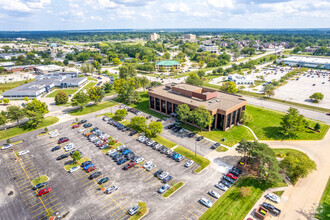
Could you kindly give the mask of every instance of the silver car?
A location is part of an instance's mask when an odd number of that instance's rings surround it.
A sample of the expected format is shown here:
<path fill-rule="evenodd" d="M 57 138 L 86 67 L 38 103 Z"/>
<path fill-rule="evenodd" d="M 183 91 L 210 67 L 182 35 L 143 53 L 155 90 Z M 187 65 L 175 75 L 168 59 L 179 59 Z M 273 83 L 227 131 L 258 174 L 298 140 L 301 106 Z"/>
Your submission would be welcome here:
<path fill-rule="evenodd" d="M 208 194 L 217 199 L 221 198 L 220 197 L 220 195 L 216 192 L 212 190 L 208 192 Z"/>
<path fill-rule="evenodd" d="M 162 186 L 158 191 L 158 193 L 162 194 L 163 193 L 168 190 L 171 186 L 168 184 L 166 184 Z"/>

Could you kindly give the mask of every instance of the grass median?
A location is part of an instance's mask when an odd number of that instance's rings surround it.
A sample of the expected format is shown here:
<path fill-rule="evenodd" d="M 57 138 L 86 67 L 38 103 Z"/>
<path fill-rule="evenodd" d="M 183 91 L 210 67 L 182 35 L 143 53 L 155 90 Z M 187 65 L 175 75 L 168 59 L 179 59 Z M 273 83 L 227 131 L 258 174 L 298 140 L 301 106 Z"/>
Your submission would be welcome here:
<path fill-rule="evenodd" d="M 139 202 L 138 205 L 141 208 L 137 211 L 139 212 L 135 215 L 130 217 L 129 220 L 137 220 L 143 217 L 147 212 L 147 207 L 146 203 L 143 202 Z"/>
<path fill-rule="evenodd" d="M 90 82 L 86 84 L 83 88 L 83 89 L 87 90 L 91 88 L 96 85 L 96 82 Z"/>
<path fill-rule="evenodd" d="M 45 97 L 50 98 L 52 98 L 56 96 L 60 91 L 63 91 L 67 93 L 67 95 L 71 95 L 77 91 L 79 89 L 56 89 L 56 90 L 50 93 Z"/>
<path fill-rule="evenodd" d="M 72 116 L 79 116 L 88 114 L 94 112 L 111 107 L 116 105 L 117 103 L 112 102 L 108 101 L 106 101 L 101 103 L 89 105 L 83 108 L 80 108 L 72 110 L 68 113 Z"/>
<path fill-rule="evenodd" d="M 81 158 L 78 162 L 77 160 L 77 163 L 74 163 L 66 165 L 64 167 L 65 170 L 68 171 L 72 168 L 78 166 L 79 166 L 84 162 L 89 161 L 91 160 L 87 157 L 85 157 Z"/>
<path fill-rule="evenodd" d="M 163 137 L 158 135 L 157 137 L 151 139 L 168 148 L 172 148 L 177 145 L 176 144 L 176 143 L 173 142 Z"/>
<path fill-rule="evenodd" d="M 175 148 L 174 151 L 182 155 L 200 165 L 196 170 L 195 168 L 195 173 L 199 173 L 200 172 L 207 167 L 210 163 L 211 162 L 207 159 L 197 154 L 195 158 L 195 153 L 181 146 L 179 146 Z"/>
<path fill-rule="evenodd" d="M 25 128 L 23 123 L 21 126 L 17 126 L 9 129 L 0 131 L 0 140 L 3 140 L 9 138 L 26 133 L 32 131 L 45 127 L 52 125 L 59 121 L 59 118 L 55 117 L 47 117 L 35 128 Z"/>
<path fill-rule="evenodd" d="M 167 198 L 179 189 L 184 185 L 184 182 L 181 181 L 179 182 L 174 185 L 162 195 L 164 198 Z"/>
<path fill-rule="evenodd" d="M 32 185 L 34 186 L 40 183 L 43 183 L 48 181 L 49 180 L 48 176 L 44 175 L 41 176 L 36 178 L 31 181 Z"/>
<path fill-rule="evenodd" d="M 116 143 L 112 146 L 107 147 L 103 149 L 102 150 L 102 151 L 105 155 L 109 150 L 113 149 L 117 149 L 118 146 L 123 145 L 122 143 L 118 142 Z"/>

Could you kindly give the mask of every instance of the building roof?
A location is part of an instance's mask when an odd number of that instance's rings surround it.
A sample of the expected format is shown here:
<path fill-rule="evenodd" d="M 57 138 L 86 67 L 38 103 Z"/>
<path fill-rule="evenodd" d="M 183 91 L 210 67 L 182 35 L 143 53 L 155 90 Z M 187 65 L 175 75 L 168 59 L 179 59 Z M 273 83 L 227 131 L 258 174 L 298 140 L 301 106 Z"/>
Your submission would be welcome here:
<path fill-rule="evenodd" d="M 180 63 L 176 61 L 172 60 L 162 60 L 164 61 L 160 61 L 156 63 L 156 65 L 167 66 L 181 65 L 180 64 Z"/>
<path fill-rule="evenodd" d="M 213 111 L 217 109 L 224 111 L 230 110 L 232 108 L 247 101 L 241 96 L 230 94 L 214 90 L 217 94 L 216 97 L 206 101 L 199 99 L 195 97 L 188 97 L 172 91 L 171 89 L 168 89 L 168 85 L 160 85 L 162 86 L 154 87 L 150 88 L 148 92 L 151 94 L 153 94 L 165 97 L 168 99 L 174 100 L 183 103 L 196 107 L 201 106 L 205 106 L 207 110 Z M 179 84 L 174 86 L 180 88 L 185 88 L 190 91 L 194 91 L 203 87 L 194 86 L 186 84 Z"/>
<path fill-rule="evenodd" d="M 293 56 L 283 59 L 284 62 L 300 62 L 316 64 L 317 65 L 330 64 L 330 59 L 328 58 L 312 57 Z"/>
<path fill-rule="evenodd" d="M 50 71 L 59 69 L 64 68 L 64 67 L 56 65 L 47 65 L 43 66 L 40 66 L 36 67 L 37 70 L 42 71 Z"/>

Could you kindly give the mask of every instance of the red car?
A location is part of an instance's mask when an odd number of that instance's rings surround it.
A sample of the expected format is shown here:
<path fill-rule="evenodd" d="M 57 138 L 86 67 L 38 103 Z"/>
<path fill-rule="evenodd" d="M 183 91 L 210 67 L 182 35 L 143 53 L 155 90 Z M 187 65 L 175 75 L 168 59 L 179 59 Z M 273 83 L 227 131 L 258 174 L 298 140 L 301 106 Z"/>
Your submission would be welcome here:
<path fill-rule="evenodd" d="M 69 141 L 69 138 L 65 137 L 61 137 L 58 141 L 58 145 L 59 144 Z"/>
<path fill-rule="evenodd" d="M 130 162 L 132 163 L 129 163 L 122 169 L 127 170 L 129 169 L 135 165 L 137 164 L 134 162 Z"/>
<path fill-rule="evenodd" d="M 50 192 L 51 192 L 52 189 L 50 188 L 46 188 L 41 190 L 38 192 L 39 197 L 40 196 L 41 196 Z"/>
<path fill-rule="evenodd" d="M 235 176 L 235 175 L 231 173 L 227 173 L 226 176 L 234 180 L 237 180 L 237 176 Z"/>
<path fill-rule="evenodd" d="M 105 144 L 107 143 L 103 142 L 98 144 L 97 143 L 97 147 L 100 147 L 104 145 Z"/>
<path fill-rule="evenodd" d="M 86 171 L 88 173 L 96 169 L 96 166 L 91 166 L 93 167 L 89 167 Z"/>
<path fill-rule="evenodd" d="M 81 125 L 80 124 L 76 124 L 72 126 L 73 130 L 75 128 L 77 128 Z"/>

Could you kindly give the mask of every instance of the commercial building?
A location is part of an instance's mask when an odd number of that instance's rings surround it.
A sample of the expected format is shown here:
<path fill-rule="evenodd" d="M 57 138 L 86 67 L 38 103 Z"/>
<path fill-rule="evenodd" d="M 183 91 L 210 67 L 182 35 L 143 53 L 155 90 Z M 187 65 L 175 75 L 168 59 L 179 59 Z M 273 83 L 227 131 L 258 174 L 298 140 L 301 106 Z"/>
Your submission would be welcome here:
<path fill-rule="evenodd" d="M 162 60 L 164 61 L 160 61 L 155 64 L 155 68 L 158 72 L 161 68 L 165 68 L 165 70 L 169 71 L 173 66 L 176 69 L 180 69 L 180 63 L 176 61 L 170 60 Z"/>
<path fill-rule="evenodd" d="M 44 66 L 39 66 L 35 68 L 36 73 L 41 74 L 46 74 L 54 72 L 63 71 L 64 69 L 64 67 L 56 65 L 46 65 Z"/>
<path fill-rule="evenodd" d="M 77 73 L 65 73 L 54 73 L 47 75 L 41 75 L 36 77 L 35 81 L 22 85 L 2 93 L 3 98 L 16 99 L 23 99 L 24 97 L 33 98 L 39 98 L 42 94 L 50 92 L 52 88 L 57 87 L 62 88 L 75 87 L 79 87 L 88 81 L 86 77 L 73 77 Z"/>
<path fill-rule="evenodd" d="M 15 54 L 11 53 L 7 53 L 3 54 L 0 54 L 0 58 L 7 60 L 11 60 L 13 56 L 14 57 L 17 58 L 22 55 L 22 56 L 26 57 L 27 56 L 23 53 L 19 53 Z"/>
<path fill-rule="evenodd" d="M 220 50 L 219 52 L 219 47 L 217 45 L 207 44 L 203 44 L 205 45 L 201 45 L 200 48 L 202 51 L 206 51 L 212 53 L 219 54 Z"/>
<path fill-rule="evenodd" d="M 229 81 L 233 81 L 236 85 L 251 84 L 254 84 L 254 79 L 250 78 L 249 76 L 245 76 L 237 74 L 232 74 L 234 75 L 229 75 L 228 78 Z"/>
<path fill-rule="evenodd" d="M 214 120 L 211 127 L 209 129 L 214 129 L 227 130 L 239 122 L 241 118 L 242 113 L 245 109 L 247 102 L 245 99 L 240 96 L 217 91 L 212 89 L 185 84 L 172 84 L 170 85 L 162 85 L 157 87 L 153 87 L 148 90 L 149 102 L 149 108 L 154 111 L 158 112 L 165 115 L 173 115 L 176 111 L 177 106 L 181 104 L 187 104 L 190 108 L 192 110 L 200 106 L 204 106 L 214 116 Z"/>
<path fill-rule="evenodd" d="M 281 61 L 285 64 L 292 66 L 310 67 L 319 68 L 330 69 L 330 58 L 311 57 L 295 56 L 290 56 L 292 57 L 285 58 L 282 60 L 278 60 L 278 62 L 282 62 Z"/>
<path fill-rule="evenodd" d="M 149 40 L 154 41 L 155 41 L 161 37 L 156 33 L 152 33 L 154 34 L 150 34 L 148 37 Z"/>
<path fill-rule="evenodd" d="M 184 35 L 183 36 L 183 41 L 188 41 L 194 43 L 198 42 L 197 41 L 196 35 L 192 34 L 186 34 Z"/>

